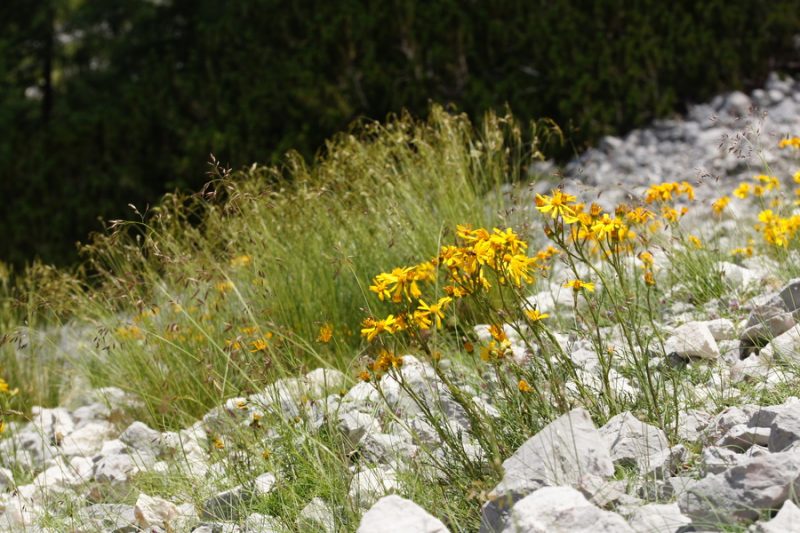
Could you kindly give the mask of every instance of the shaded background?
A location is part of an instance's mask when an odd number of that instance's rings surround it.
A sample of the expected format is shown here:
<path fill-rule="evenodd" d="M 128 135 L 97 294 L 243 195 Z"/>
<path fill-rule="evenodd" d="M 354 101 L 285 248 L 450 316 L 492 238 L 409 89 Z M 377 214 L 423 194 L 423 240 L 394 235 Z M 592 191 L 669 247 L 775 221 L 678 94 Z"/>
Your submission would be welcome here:
<path fill-rule="evenodd" d="M 474 117 L 508 104 L 519 119 L 554 118 L 567 133 L 571 143 L 554 157 L 566 157 L 606 133 L 619 133 L 725 90 L 751 88 L 761 84 L 771 69 L 794 74 L 798 69 L 797 37 L 800 33 L 800 0 L 625 1 L 620 0 L 490 1 L 398 1 L 150 0 L 1 0 L 0 13 L 0 260 L 19 265 L 36 258 L 63 265 L 77 260 L 75 242 L 102 226 L 98 218 L 130 217 L 129 202 L 141 207 L 156 202 L 162 193 L 177 188 L 198 189 L 205 180 L 209 154 L 232 166 L 277 161 L 287 149 L 296 149 L 309 158 L 319 151 L 325 139 L 361 116 L 379 119 L 404 108 L 424 116 L 430 101 L 452 103 Z"/>

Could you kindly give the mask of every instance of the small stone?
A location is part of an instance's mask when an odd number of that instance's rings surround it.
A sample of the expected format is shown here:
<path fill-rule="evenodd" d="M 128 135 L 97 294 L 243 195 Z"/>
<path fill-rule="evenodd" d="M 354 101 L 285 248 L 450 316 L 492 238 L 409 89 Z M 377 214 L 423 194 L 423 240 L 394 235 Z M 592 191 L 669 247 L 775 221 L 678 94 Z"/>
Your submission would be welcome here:
<path fill-rule="evenodd" d="M 701 453 L 700 463 L 702 471 L 707 474 L 715 474 L 720 473 L 739 463 L 741 458 L 739 454 L 734 451 L 727 448 L 723 448 L 714 446 L 710 446 L 703 449 Z"/>
<path fill-rule="evenodd" d="M 606 441 L 609 447 L 611 457 L 615 465 L 635 466 L 641 471 L 650 471 L 653 462 L 661 453 L 669 448 L 666 434 L 660 429 L 645 423 L 634 417 L 630 412 L 626 411 L 611 418 L 599 431 Z"/>
<path fill-rule="evenodd" d="M 629 525 L 637 533 L 675 533 L 685 526 L 691 523 L 690 519 L 681 513 L 679 507 L 675 502 L 670 504 L 650 504 L 642 506 L 635 510 L 628 520 Z"/>
<path fill-rule="evenodd" d="M 96 481 L 103 483 L 114 483 L 118 484 L 127 482 L 132 476 L 140 472 L 140 468 L 136 464 L 132 457 L 126 454 L 103 456 L 95 465 L 93 476 Z"/>
<path fill-rule="evenodd" d="M 621 516 L 615 513 L 602 510 L 592 504 L 578 491 L 571 487 L 559 486 L 541 488 L 517 502 L 512 509 L 510 518 L 502 533 L 548 533 L 556 531 L 567 531 L 577 533 L 630 533 L 634 531 Z"/>
<path fill-rule="evenodd" d="M 333 512 L 325 501 L 318 497 L 314 497 L 301 511 L 298 517 L 298 525 L 301 531 L 320 531 L 326 533 L 336 533 L 336 525 Z"/>
<path fill-rule="evenodd" d="M 781 452 L 800 440 L 800 411 L 796 410 L 785 410 L 776 415 L 770 426 L 769 434 L 768 447 L 771 452 Z"/>
<path fill-rule="evenodd" d="M 138 526 L 145 529 L 156 527 L 166 529 L 170 529 L 173 523 L 180 515 L 178 508 L 170 502 L 158 497 L 151 497 L 145 494 L 140 494 L 134 507 L 134 515 Z"/>
<path fill-rule="evenodd" d="M 800 309 L 800 278 L 791 279 L 786 285 L 784 285 L 779 292 L 779 296 L 787 310 L 793 312 Z"/>
<path fill-rule="evenodd" d="M 149 453 L 156 457 L 158 450 L 158 446 L 161 439 L 161 433 L 148 427 L 145 423 L 135 421 L 120 435 L 119 440 L 131 448 L 135 453 Z"/>
<path fill-rule="evenodd" d="M 763 347 L 770 341 L 795 326 L 795 321 L 791 313 L 782 306 L 762 305 L 756 307 L 752 310 L 740 339 L 741 343 L 741 358 L 745 358 L 759 348 Z"/>
<path fill-rule="evenodd" d="M 665 344 L 665 350 L 666 354 L 675 353 L 684 358 L 697 358 L 714 360 L 718 358 L 720 354 L 716 341 L 706 325 L 700 322 L 689 322 L 675 329 L 673 333 L 667 340 Z"/>
<path fill-rule="evenodd" d="M 685 441 L 696 442 L 700 439 L 702 430 L 706 427 L 711 419 L 711 417 L 707 412 L 698 410 L 690 410 L 678 416 L 678 436 Z"/>
<path fill-rule="evenodd" d="M 81 509 L 78 513 L 78 521 L 84 526 L 97 527 L 98 530 L 107 531 L 124 531 L 135 527 L 136 519 L 133 506 L 120 504 L 94 504 Z"/>
<path fill-rule="evenodd" d="M 795 325 L 772 340 L 760 350 L 759 355 L 762 359 L 769 362 L 773 361 L 795 364 L 800 363 L 800 325 Z"/>
<path fill-rule="evenodd" d="M 271 516 L 258 513 L 251 513 L 245 520 L 243 525 L 244 529 L 247 533 L 281 533 L 285 531 L 285 528 L 281 522 L 276 518 Z"/>
<path fill-rule="evenodd" d="M 787 500 L 783 505 L 778 513 L 770 520 L 756 523 L 752 529 L 752 533 L 795 533 L 800 531 L 800 509 L 791 500 Z"/>
<path fill-rule="evenodd" d="M 389 531 L 396 533 L 445 533 L 449 531 L 442 522 L 430 514 L 423 508 L 411 501 L 395 495 L 388 495 L 379 500 L 364 514 L 356 533 L 383 533 Z"/>
<path fill-rule="evenodd" d="M 758 277 L 756 273 L 751 270 L 729 262 L 719 262 L 715 264 L 715 269 L 723 274 L 723 278 L 731 288 L 742 290 L 747 288 L 758 281 Z"/>
<path fill-rule="evenodd" d="M 735 326 L 731 320 L 723 318 L 712 320 L 702 322 L 708 329 L 717 342 L 727 340 L 731 340 L 735 338 Z"/>
<path fill-rule="evenodd" d="M 375 433 L 381 432 L 380 424 L 374 416 L 358 411 L 353 410 L 340 413 L 338 419 L 338 427 L 354 447 L 366 434 Z"/>
<path fill-rule="evenodd" d="M 754 445 L 766 446 L 770 439 L 771 430 L 768 428 L 763 428 L 751 427 L 746 424 L 738 424 L 729 429 L 727 433 L 715 444 L 718 446 L 733 449 L 740 452 L 744 452 Z"/>
<path fill-rule="evenodd" d="M 363 459 L 370 463 L 382 463 L 387 464 L 393 461 L 398 460 L 404 461 L 413 458 L 417 452 L 417 447 L 409 442 L 403 437 L 395 435 L 380 433 L 368 433 L 363 437 L 359 443 L 358 448 L 360 454 Z"/>
<path fill-rule="evenodd" d="M 709 475 L 700 480 L 679 498 L 678 502 L 682 512 L 691 518 L 695 527 L 701 526 L 718 527 L 723 524 L 733 524 L 755 520 L 762 511 L 780 507 L 791 494 L 796 494 L 800 488 L 800 455 L 793 453 L 777 453 L 746 459 L 721 473 Z"/>
<path fill-rule="evenodd" d="M 397 479 L 395 470 L 387 466 L 380 466 L 374 468 L 366 469 L 357 473 L 351 481 L 349 489 L 349 495 L 350 499 L 362 508 L 367 509 L 383 496 L 399 489 L 399 484 Z"/>
<path fill-rule="evenodd" d="M 603 436 L 595 427 L 586 409 L 577 408 L 555 420 L 523 444 L 503 465 L 505 473 L 502 480 L 489 495 L 489 500 L 483 507 L 483 524 L 490 532 L 502 529 L 511 503 L 542 487 L 566 484 L 577 484 L 580 477 L 589 474 L 608 478 L 615 472 L 607 442 Z"/>

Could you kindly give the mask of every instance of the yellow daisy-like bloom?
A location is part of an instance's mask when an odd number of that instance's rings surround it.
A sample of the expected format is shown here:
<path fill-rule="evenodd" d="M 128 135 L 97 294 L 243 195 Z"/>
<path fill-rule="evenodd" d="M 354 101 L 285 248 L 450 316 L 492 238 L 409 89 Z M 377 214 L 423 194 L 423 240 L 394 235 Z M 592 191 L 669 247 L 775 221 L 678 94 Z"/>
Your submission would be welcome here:
<path fill-rule="evenodd" d="M 252 261 L 252 257 L 248 255 L 242 255 L 235 257 L 230 260 L 230 265 L 235 268 L 242 267 L 249 265 Z"/>
<path fill-rule="evenodd" d="M 697 237 L 693 235 L 689 235 L 687 239 L 694 247 L 699 249 L 704 247 L 701 241 L 698 237 Z"/>
<path fill-rule="evenodd" d="M 655 219 L 655 213 L 643 207 L 639 206 L 625 213 L 625 218 L 633 224 L 645 224 L 650 221 Z"/>
<path fill-rule="evenodd" d="M 800 149 L 800 137 L 792 137 L 790 138 L 786 138 L 779 141 L 778 146 L 781 149 L 789 147 L 796 149 Z"/>
<path fill-rule="evenodd" d="M 727 196 L 723 196 L 713 202 L 711 206 L 714 213 L 718 215 L 722 213 L 724 209 L 728 206 L 730 202 L 730 198 Z"/>
<path fill-rule="evenodd" d="M 392 334 L 398 331 L 398 322 L 394 315 L 389 314 L 385 319 L 377 320 L 370 318 L 365 319 L 362 324 L 361 335 L 367 338 L 367 342 L 372 342 L 379 334 L 386 332 Z"/>
<path fill-rule="evenodd" d="M 366 370 L 362 370 L 358 375 L 358 377 L 361 381 L 368 382 L 371 380 L 371 374 Z"/>
<path fill-rule="evenodd" d="M 502 342 L 507 340 L 507 336 L 503 327 L 496 324 L 492 324 L 489 328 L 489 332 L 492 337 L 495 341 Z"/>
<path fill-rule="evenodd" d="M 233 282 L 229 280 L 225 280 L 220 282 L 215 285 L 215 288 L 219 293 L 224 294 L 228 292 L 234 288 Z"/>
<path fill-rule="evenodd" d="M 740 199 L 746 199 L 749 195 L 751 191 L 752 187 L 749 183 L 742 183 L 733 191 L 733 195 Z"/>
<path fill-rule="evenodd" d="M 543 213 L 548 214 L 554 219 L 561 217 L 565 222 L 570 223 L 575 221 L 575 213 L 574 204 L 577 197 L 565 193 L 559 189 L 552 190 L 551 196 L 537 194 L 535 202 L 537 210 Z"/>
<path fill-rule="evenodd" d="M 453 299 L 449 297 L 442 297 L 436 303 L 428 305 L 425 301 L 420 299 L 418 308 L 415 311 L 413 317 L 416 324 L 422 329 L 429 329 L 432 325 L 432 321 L 435 320 L 437 329 L 441 329 L 444 316 L 444 309 Z"/>
<path fill-rule="evenodd" d="M 774 190 L 780 188 L 780 183 L 777 177 L 773 176 L 762 175 L 758 175 L 754 178 L 759 182 L 763 183 L 766 190 Z"/>
<path fill-rule="evenodd" d="M 530 268 L 535 265 L 536 259 L 523 254 L 505 254 L 503 260 L 504 264 L 504 268 L 516 286 L 521 286 L 522 282 L 531 283 L 534 281 L 529 272 Z"/>
<path fill-rule="evenodd" d="M 530 321 L 535 322 L 543 320 L 550 317 L 550 315 L 546 313 L 542 313 L 536 309 L 531 310 L 526 310 L 525 313 Z"/>
<path fill-rule="evenodd" d="M 563 286 L 565 288 L 572 288 L 576 292 L 583 290 L 590 292 L 594 292 L 595 288 L 595 284 L 591 282 L 585 282 L 579 279 L 576 279 L 565 282 Z"/>
<path fill-rule="evenodd" d="M 518 389 L 519 391 L 525 393 L 530 392 L 534 389 L 533 388 L 526 380 L 522 379 L 518 382 Z"/>
<path fill-rule="evenodd" d="M 648 251 L 644 251 L 640 253 L 639 252 L 638 257 L 643 264 L 644 267 L 647 268 L 652 267 L 654 263 L 654 256 Z"/>
<path fill-rule="evenodd" d="M 800 171 L 798 171 L 794 173 L 792 178 L 795 183 L 800 184 Z"/>
<path fill-rule="evenodd" d="M 318 342 L 324 343 L 328 343 L 332 340 L 333 336 L 333 328 L 331 324 L 325 323 L 320 327 L 317 339 Z"/>
<path fill-rule="evenodd" d="M 250 351 L 252 353 L 260 351 L 264 351 L 268 348 L 268 344 L 266 340 L 262 338 L 251 342 L 250 344 L 252 348 Z"/>

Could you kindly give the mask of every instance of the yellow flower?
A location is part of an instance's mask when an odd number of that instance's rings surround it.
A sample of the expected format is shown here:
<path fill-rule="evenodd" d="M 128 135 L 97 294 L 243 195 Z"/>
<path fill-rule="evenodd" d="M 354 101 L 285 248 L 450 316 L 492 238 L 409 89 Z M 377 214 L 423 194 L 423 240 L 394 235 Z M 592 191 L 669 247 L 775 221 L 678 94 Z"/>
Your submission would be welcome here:
<path fill-rule="evenodd" d="M 251 256 L 247 255 L 241 255 L 231 259 L 230 262 L 231 267 L 237 268 L 246 266 L 250 264 L 252 260 Z"/>
<path fill-rule="evenodd" d="M 714 213 L 718 215 L 721 214 L 724 209 L 728 206 L 730 202 L 730 198 L 727 196 L 723 196 L 712 203 L 712 209 Z"/>
<path fill-rule="evenodd" d="M 693 235 L 688 235 L 688 240 L 694 247 L 699 249 L 704 247 L 703 246 L 701 240 L 697 237 Z"/>
<path fill-rule="evenodd" d="M 367 338 L 367 342 L 372 342 L 377 336 L 384 332 L 392 334 L 399 330 L 398 320 L 395 316 L 390 314 L 385 319 L 377 320 L 370 318 L 365 319 L 362 324 L 361 335 Z"/>
<path fill-rule="evenodd" d="M 249 350 L 252 352 L 265 351 L 268 347 L 267 339 L 261 338 L 250 343 L 253 349 Z"/>
<path fill-rule="evenodd" d="M 358 374 L 358 378 L 362 381 L 367 382 L 369 382 L 371 378 L 371 375 L 367 370 L 363 370 Z"/>
<path fill-rule="evenodd" d="M 576 279 L 565 282 L 563 286 L 565 288 L 572 288 L 576 292 L 583 290 L 590 292 L 594 292 L 595 288 L 595 284 L 590 282 L 585 282 L 578 279 Z"/>
<path fill-rule="evenodd" d="M 645 284 L 651 286 L 655 285 L 656 282 L 652 271 L 650 270 L 646 270 L 644 274 L 644 280 Z"/>
<path fill-rule="evenodd" d="M 762 175 L 758 175 L 754 178 L 765 185 L 766 190 L 772 190 L 780 188 L 780 183 L 777 177 L 773 176 Z"/>
<path fill-rule="evenodd" d="M 239 329 L 240 333 L 244 334 L 245 335 L 252 335 L 258 332 L 258 327 L 256 326 L 251 326 L 247 327 L 242 327 Z"/>
<path fill-rule="evenodd" d="M 213 445 L 215 449 L 221 450 L 225 448 L 225 445 L 223 441 L 220 436 L 215 436 L 213 440 Z"/>
<path fill-rule="evenodd" d="M 4 379 L 0 378 L 0 393 L 8 393 L 10 389 L 9 385 L 8 384 Z"/>
<path fill-rule="evenodd" d="M 636 208 L 625 213 L 625 218 L 633 224 L 645 224 L 649 221 L 655 219 L 655 214 L 651 211 L 643 207 L 636 207 Z"/>
<path fill-rule="evenodd" d="M 800 149 L 800 138 L 796 137 L 792 137 L 790 138 L 786 138 L 781 140 L 778 145 L 780 149 L 784 148 L 789 147 L 796 149 Z"/>
<path fill-rule="evenodd" d="M 667 202 L 672 200 L 673 196 L 685 195 L 689 201 L 694 200 L 695 194 L 692 185 L 685 181 L 680 183 L 675 182 L 669 183 L 664 183 L 652 186 L 646 191 L 645 202 L 649 204 L 655 202 Z"/>
<path fill-rule="evenodd" d="M 664 206 L 662 209 L 662 214 L 663 218 L 669 222 L 673 223 L 677 222 L 679 218 L 687 213 L 688 209 L 684 207 L 679 211 L 673 208 Z"/>
<path fill-rule="evenodd" d="M 541 313 L 536 309 L 531 310 L 526 310 L 525 313 L 530 321 L 535 322 L 549 318 L 550 315 L 546 313 Z"/>
<path fill-rule="evenodd" d="M 753 248 L 750 246 L 746 247 L 741 247 L 731 250 L 731 255 L 741 255 L 745 256 L 750 257 L 753 255 Z"/>
<path fill-rule="evenodd" d="M 733 191 L 733 195 L 741 199 L 745 199 L 748 197 L 752 187 L 749 183 L 742 183 Z"/>
<path fill-rule="evenodd" d="M 654 258 L 652 254 L 648 251 L 644 251 L 640 253 L 639 252 L 638 257 L 643 264 L 645 268 L 653 267 L 652 266 L 654 263 Z"/>
<path fill-rule="evenodd" d="M 518 383 L 518 390 L 523 393 L 525 393 L 529 392 L 533 390 L 533 388 L 526 380 L 522 379 L 520 379 Z"/>
<path fill-rule="evenodd" d="M 144 338 L 144 335 L 142 331 L 138 326 L 134 325 L 127 326 L 122 326 L 117 328 L 116 332 L 118 337 L 122 340 L 138 340 Z"/>
<path fill-rule="evenodd" d="M 333 334 L 333 328 L 331 324 L 325 323 L 320 327 L 318 336 L 316 341 L 323 343 L 328 343 L 332 340 Z"/>
<path fill-rule="evenodd" d="M 531 258 L 524 254 L 515 254 L 517 255 L 506 254 L 503 259 L 505 269 L 513 281 L 515 285 L 519 287 L 523 281 L 526 283 L 533 283 L 533 278 L 529 273 L 530 267 L 534 265 L 536 261 L 536 258 Z"/>
<path fill-rule="evenodd" d="M 390 297 L 392 302 L 397 303 L 401 302 L 404 295 L 410 302 L 412 298 L 418 298 L 421 294 L 417 281 L 420 279 L 415 268 L 409 267 L 399 267 L 394 269 L 389 273 L 382 273 L 375 277 L 374 283 L 370 288 L 371 291 L 377 293 L 380 300 Z M 423 278 L 428 276 L 428 273 L 423 273 Z"/>
<path fill-rule="evenodd" d="M 792 178 L 795 183 L 800 184 L 800 171 L 798 171 L 794 173 Z"/>
<path fill-rule="evenodd" d="M 496 324 L 492 324 L 489 328 L 489 332 L 493 339 L 499 342 L 503 342 L 503 341 L 507 340 L 507 336 L 502 326 Z"/>
<path fill-rule="evenodd" d="M 419 299 L 419 305 L 413 316 L 414 320 L 421 329 L 428 329 L 432 324 L 432 320 L 435 320 L 437 328 L 441 329 L 444 316 L 444 310 L 447 305 L 452 302 L 452 298 L 446 296 L 439 299 L 436 303 L 428 305 L 424 300 Z"/>
<path fill-rule="evenodd" d="M 559 189 L 555 189 L 550 196 L 537 194 L 535 202 L 537 210 L 543 213 L 548 214 L 554 219 L 560 216 L 565 222 L 570 223 L 575 222 L 575 210 L 573 205 L 577 197 L 564 193 Z"/>
<path fill-rule="evenodd" d="M 233 289 L 234 285 L 232 281 L 228 280 L 223 281 L 219 282 L 215 285 L 215 289 L 220 293 L 223 294 Z"/>
<path fill-rule="evenodd" d="M 617 218 L 611 218 L 608 214 L 604 214 L 601 218 L 592 224 L 591 229 L 591 235 L 598 240 L 608 239 L 614 241 L 621 241 L 628 237 L 629 232 L 627 227 L 621 219 Z"/>

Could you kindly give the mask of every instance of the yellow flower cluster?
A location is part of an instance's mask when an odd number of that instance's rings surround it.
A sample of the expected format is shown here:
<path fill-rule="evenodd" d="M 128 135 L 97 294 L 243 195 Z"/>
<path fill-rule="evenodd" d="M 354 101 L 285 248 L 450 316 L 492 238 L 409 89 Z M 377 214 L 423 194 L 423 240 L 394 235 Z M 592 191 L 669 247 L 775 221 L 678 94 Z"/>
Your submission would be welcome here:
<path fill-rule="evenodd" d="M 361 335 L 371 342 L 384 333 L 393 334 L 411 329 L 416 331 L 442 328 L 447 308 L 457 299 L 482 291 L 489 291 L 495 282 L 501 285 L 512 284 L 517 287 L 534 282 L 534 272 L 546 268 L 544 262 L 557 252 L 552 246 L 529 257 L 526 252 L 528 245 L 510 228 L 504 229 L 495 228 L 490 231 L 484 228 L 473 229 L 465 225 L 458 225 L 456 233 L 457 244 L 443 247 L 436 258 L 412 267 L 400 267 L 377 275 L 369 289 L 376 294 L 380 300 L 404 305 L 403 309 L 382 319 L 370 317 L 362 322 Z M 443 274 L 445 281 L 443 289 L 446 295 L 435 299 L 423 299 L 423 289 L 426 283 L 433 285 L 437 278 L 437 271 Z"/>
<path fill-rule="evenodd" d="M 800 215 L 796 215 L 786 218 L 781 217 L 775 214 L 771 209 L 761 211 L 758 216 L 759 224 L 756 224 L 756 230 L 761 232 L 766 242 L 773 245 L 786 248 L 794 237 L 800 227 Z"/>
<path fill-rule="evenodd" d="M 645 202 L 649 204 L 654 203 L 658 203 L 669 202 L 681 196 L 685 196 L 688 200 L 693 201 L 695 197 L 695 193 L 692 185 L 685 181 L 680 183 L 676 182 L 669 182 L 651 186 L 646 192 L 645 197 Z"/>
<path fill-rule="evenodd" d="M 781 140 L 778 145 L 781 149 L 789 147 L 796 149 L 800 149 L 800 137 L 792 137 L 790 138 L 786 138 Z"/>

